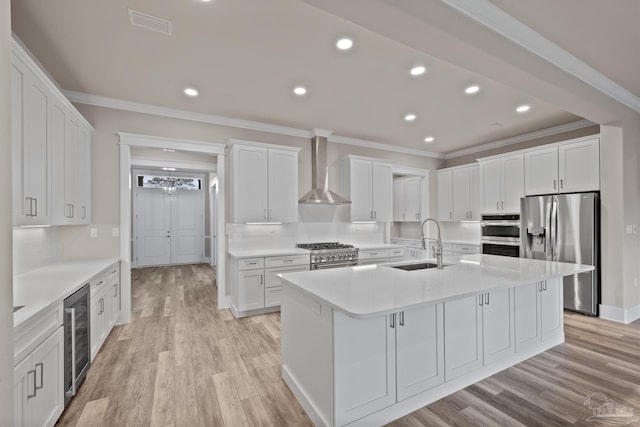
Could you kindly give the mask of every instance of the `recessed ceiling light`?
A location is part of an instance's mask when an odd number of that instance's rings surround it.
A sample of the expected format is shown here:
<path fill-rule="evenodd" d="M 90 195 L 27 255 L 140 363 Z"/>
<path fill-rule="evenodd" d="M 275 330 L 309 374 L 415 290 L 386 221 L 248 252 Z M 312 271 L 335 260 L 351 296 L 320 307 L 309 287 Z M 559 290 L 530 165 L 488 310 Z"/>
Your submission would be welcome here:
<path fill-rule="evenodd" d="M 295 95 L 302 96 L 306 94 L 307 93 L 307 89 L 305 87 L 301 86 L 296 86 L 293 90 L 293 91 Z"/>
<path fill-rule="evenodd" d="M 424 138 L 424 142 L 429 143 L 433 142 L 434 141 L 434 137 L 432 136 L 428 136 Z"/>
<path fill-rule="evenodd" d="M 349 38 L 340 38 L 336 43 L 337 48 L 341 50 L 347 50 L 353 47 L 353 40 Z"/>
<path fill-rule="evenodd" d="M 172 149 L 163 148 L 162 151 L 167 152 L 176 152 L 174 151 L 176 150 Z"/>
<path fill-rule="evenodd" d="M 525 105 L 518 106 L 516 109 L 516 112 L 520 113 L 524 113 L 529 111 L 530 110 L 530 106 L 525 104 Z"/>
<path fill-rule="evenodd" d="M 162 170 L 169 171 L 175 171 L 176 169 L 177 168 L 169 167 L 163 167 Z"/>
<path fill-rule="evenodd" d="M 184 92 L 187 96 L 194 97 L 198 96 L 198 91 L 194 88 L 188 87 L 184 89 Z"/>
<path fill-rule="evenodd" d="M 411 113 L 404 115 L 404 120 L 408 122 L 411 122 L 415 120 L 417 116 L 416 115 L 416 114 Z"/>
<path fill-rule="evenodd" d="M 410 74 L 413 76 L 419 76 L 424 74 L 427 70 L 425 66 L 419 65 L 412 68 L 411 67 Z"/>
<path fill-rule="evenodd" d="M 470 95 L 473 94 L 477 93 L 480 89 L 481 88 L 477 85 L 470 85 L 472 86 L 468 86 L 465 90 L 465 93 Z"/>

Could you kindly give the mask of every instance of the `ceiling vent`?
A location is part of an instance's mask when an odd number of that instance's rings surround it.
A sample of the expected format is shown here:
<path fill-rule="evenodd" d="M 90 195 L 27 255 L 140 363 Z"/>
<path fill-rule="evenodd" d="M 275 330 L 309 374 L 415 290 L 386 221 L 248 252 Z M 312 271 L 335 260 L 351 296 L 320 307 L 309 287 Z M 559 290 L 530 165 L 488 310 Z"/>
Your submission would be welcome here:
<path fill-rule="evenodd" d="M 172 25 L 170 21 L 150 15 L 132 9 L 128 9 L 131 24 L 137 26 L 150 30 L 162 33 L 167 35 L 171 35 L 172 31 Z"/>

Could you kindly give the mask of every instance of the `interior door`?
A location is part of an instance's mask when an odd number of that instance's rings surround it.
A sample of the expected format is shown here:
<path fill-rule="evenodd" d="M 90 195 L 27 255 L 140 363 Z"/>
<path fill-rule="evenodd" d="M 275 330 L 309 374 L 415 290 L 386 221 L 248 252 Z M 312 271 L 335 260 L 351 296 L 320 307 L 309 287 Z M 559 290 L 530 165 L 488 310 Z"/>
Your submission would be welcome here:
<path fill-rule="evenodd" d="M 197 263 L 202 261 L 204 249 L 204 244 L 203 227 L 204 223 L 203 212 L 203 197 L 202 190 L 184 190 L 180 189 L 170 196 L 171 200 L 171 240 L 171 258 L 170 263 L 174 264 L 193 263 Z"/>
<path fill-rule="evenodd" d="M 137 188 L 135 192 L 135 210 L 134 219 L 136 254 L 136 266 L 145 266 L 166 265 L 171 263 L 171 220 L 170 197 L 160 188 Z"/>

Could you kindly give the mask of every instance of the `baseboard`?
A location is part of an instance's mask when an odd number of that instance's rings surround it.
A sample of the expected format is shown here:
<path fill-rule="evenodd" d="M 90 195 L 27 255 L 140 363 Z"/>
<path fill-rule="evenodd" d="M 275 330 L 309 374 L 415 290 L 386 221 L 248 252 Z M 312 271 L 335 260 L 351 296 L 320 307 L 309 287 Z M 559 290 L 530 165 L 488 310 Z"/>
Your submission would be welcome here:
<path fill-rule="evenodd" d="M 640 318 L 640 305 L 628 308 L 624 308 L 613 306 L 609 306 L 601 304 L 599 307 L 600 313 L 599 317 L 603 319 L 608 320 L 615 321 L 621 323 L 628 324 Z"/>

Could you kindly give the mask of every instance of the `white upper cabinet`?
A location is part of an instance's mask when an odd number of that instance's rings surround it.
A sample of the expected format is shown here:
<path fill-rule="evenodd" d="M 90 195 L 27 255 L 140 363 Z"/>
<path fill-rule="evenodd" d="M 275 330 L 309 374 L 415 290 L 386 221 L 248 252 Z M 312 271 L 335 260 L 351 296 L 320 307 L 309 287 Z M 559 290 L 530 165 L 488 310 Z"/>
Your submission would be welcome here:
<path fill-rule="evenodd" d="M 537 150 L 533 150 L 525 153 L 525 194 L 530 195 L 577 192 L 584 191 L 599 191 L 599 137 L 587 137 L 552 145 L 554 146 Z"/>
<path fill-rule="evenodd" d="M 12 164 L 14 168 L 13 177 L 13 219 L 14 225 L 44 225 L 49 224 L 50 216 L 49 190 L 50 150 L 47 126 L 49 115 L 50 94 L 46 87 L 39 81 L 31 70 L 14 54 L 12 58 Z"/>
<path fill-rule="evenodd" d="M 12 42 L 12 105 L 13 225 L 38 225 L 85 224 L 89 222 L 90 199 L 90 138 L 92 127 L 77 111 L 45 73 L 17 43 Z"/>
<path fill-rule="evenodd" d="M 558 147 L 551 147 L 525 153 L 525 194 L 530 195 L 558 193 Z"/>
<path fill-rule="evenodd" d="M 479 189 L 479 181 L 478 176 L 479 172 L 478 165 L 471 165 L 438 171 L 438 219 L 445 221 L 466 221 L 479 219 L 479 201 L 478 197 Z"/>
<path fill-rule="evenodd" d="M 437 198 L 438 206 L 437 204 L 438 220 L 443 221 L 449 221 L 453 220 L 453 174 L 451 170 L 437 171 Z"/>
<path fill-rule="evenodd" d="M 352 201 L 350 221 L 366 221 L 389 222 L 393 221 L 393 189 L 392 166 L 390 162 L 354 156 L 348 156 L 342 160 L 342 195 Z"/>
<path fill-rule="evenodd" d="M 232 221 L 236 223 L 257 222 L 298 222 L 298 149 L 291 149 L 287 147 L 277 148 L 260 144 L 248 145 L 233 143 L 230 150 L 231 178 Z"/>
<path fill-rule="evenodd" d="M 414 222 L 422 220 L 422 177 L 414 176 L 410 177 L 395 178 L 393 181 L 393 222 Z"/>
<path fill-rule="evenodd" d="M 558 158 L 559 166 L 560 192 L 565 193 L 598 190 L 600 178 L 599 167 L 599 137 L 587 140 L 559 146 Z"/>
<path fill-rule="evenodd" d="M 479 160 L 480 192 L 480 211 L 483 213 L 515 213 L 520 211 L 520 198 L 524 196 L 524 155 L 520 153 L 487 160 Z"/>

